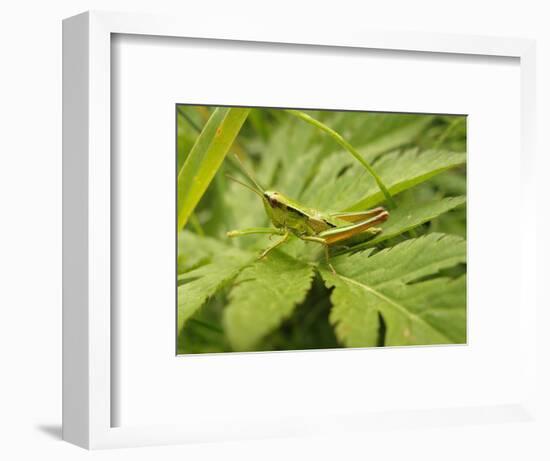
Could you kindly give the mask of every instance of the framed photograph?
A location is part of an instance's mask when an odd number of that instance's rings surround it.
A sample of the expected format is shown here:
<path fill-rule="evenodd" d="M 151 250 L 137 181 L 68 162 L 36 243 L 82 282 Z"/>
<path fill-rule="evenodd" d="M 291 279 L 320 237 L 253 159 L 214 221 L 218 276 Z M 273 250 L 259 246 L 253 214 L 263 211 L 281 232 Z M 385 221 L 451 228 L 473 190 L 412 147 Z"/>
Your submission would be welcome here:
<path fill-rule="evenodd" d="M 255 438 L 370 429 L 382 420 L 386 427 L 514 421 L 536 418 L 535 377 L 535 227 L 522 218 L 536 215 L 533 197 L 534 145 L 534 42 L 522 39 L 342 30 L 317 35 L 294 29 L 211 30 L 208 25 L 149 16 L 92 12 L 69 18 L 63 23 L 63 439 L 87 448 L 99 448 Z"/>
<path fill-rule="evenodd" d="M 466 174 L 467 116 L 420 114 L 177 105 L 178 285 L 177 350 L 179 354 L 375 347 L 466 343 L 466 247 Z"/>

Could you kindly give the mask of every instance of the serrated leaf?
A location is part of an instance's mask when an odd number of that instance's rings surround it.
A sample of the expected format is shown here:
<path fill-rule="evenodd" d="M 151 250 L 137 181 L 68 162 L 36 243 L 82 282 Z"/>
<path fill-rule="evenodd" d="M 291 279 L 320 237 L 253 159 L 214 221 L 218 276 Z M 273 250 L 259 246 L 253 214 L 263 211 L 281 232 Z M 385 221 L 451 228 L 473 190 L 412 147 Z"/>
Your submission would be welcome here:
<path fill-rule="evenodd" d="M 254 259 L 255 255 L 239 249 L 223 245 L 218 243 L 215 250 L 209 253 L 210 262 L 202 265 L 197 268 L 183 273 L 178 276 L 179 285 L 177 294 L 178 302 L 178 334 L 184 325 L 204 304 L 214 294 L 229 281 L 233 279 L 244 267 Z M 194 240 L 197 245 L 204 244 L 208 249 L 212 249 L 213 239 L 197 237 Z M 181 251 L 185 253 L 186 249 L 184 245 Z"/>
<path fill-rule="evenodd" d="M 465 203 L 467 197 L 461 196 L 459 197 L 450 197 L 441 199 L 437 199 L 421 203 L 408 202 L 391 211 L 389 220 L 381 225 L 382 233 L 373 239 L 367 242 L 366 245 L 371 246 L 399 235 L 417 227 L 422 224 L 432 220 L 441 215 Z"/>
<path fill-rule="evenodd" d="M 449 152 L 438 150 L 421 151 L 416 149 L 412 149 L 403 153 L 396 152 L 382 156 L 375 164 L 376 169 L 388 187 L 392 196 L 419 184 L 442 172 L 466 163 L 466 154 Z M 384 197 L 374 184 L 364 193 L 364 197 L 346 209 L 357 210 L 368 208 L 382 201 Z"/>
<path fill-rule="evenodd" d="M 255 345 L 266 335 L 280 325 L 283 320 L 290 316 L 296 305 L 304 299 L 311 285 L 314 272 L 312 266 L 289 256 L 281 252 L 273 251 L 264 259 L 260 260 L 243 270 L 235 281 L 235 286 L 229 296 L 230 302 L 225 311 L 224 321 L 226 333 L 233 348 L 239 351 L 253 350 Z"/>
<path fill-rule="evenodd" d="M 322 164 L 319 172 L 303 194 L 302 201 L 308 206 L 341 211 L 351 211 L 367 209 L 383 201 L 383 195 L 376 183 L 368 173 L 363 170 L 361 166 L 339 154 L 330 156 Z M 421 183 L 442 172 L 463 164 L 466 160 L 466 154 L 441 151 L 411 149 L 403 153 L 395 152 L 384 155 L 372 165 L 392 195 L 396 194 Z"/>
<path fill-rule="evenodd" d="M 410 328 L 409 321 L 395 311 L 390 311 L 396 316 L 391 318 L 389 312 L 384 320 L 393 327 L 387 329 L 385 345 L 402 345 L 419 344 L 423 345 L 449 343 L 462 344 L 466 342 L 466 275 L 453 279 L 443 277 L 404 286 L 395 286 L 393 292 L 393 298 L 404 305 L 408 306 L 409 314 L 417 319 L 414 328 Z"/>
<path fill-rule="evenodd" d="M 216 255 L 222 254 L 229 249 L 227 245 L 216 239 L 204 236 L 200 236 L 187 230 L 183 230 L 178 235 L 178 274 L 184 273 L 200 266 L 211 262 Z"/>
<path fill-rule="evenodd" d="M 384 346 L 424 344 L 464 343 L 466 339 L 465 321 L 466 297 L 465 277 L 454 280 L 442 277 L 413 283 L 466 260 L 466 242 L 462 238 L 440 234 L 429 234 L 420 238 L 408 240 L 392 248 L 375 253 L 371 250 L 351 255 L 334 258 L 333 263 L 338 276 L 324 269 L 322 275 L 328 287 L 335 287 L 331 297 L 334 307 L 331 313 L 331 321 L 335 326 L 338 338 L 348 347 L 364 347 L 377 345 L 379 328 L 378 313 L 382 316 L 386 329 Z"/>

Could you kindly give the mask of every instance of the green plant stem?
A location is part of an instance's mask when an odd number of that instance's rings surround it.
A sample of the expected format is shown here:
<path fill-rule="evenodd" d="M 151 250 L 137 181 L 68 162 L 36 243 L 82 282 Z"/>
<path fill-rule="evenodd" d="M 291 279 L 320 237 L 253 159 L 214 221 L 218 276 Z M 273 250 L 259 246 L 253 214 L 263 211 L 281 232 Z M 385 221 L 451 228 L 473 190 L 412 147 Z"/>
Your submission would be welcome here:
<path fill-rule="evenodd" d="M 300 111 L 291 109 L 285 111 L 316 127 L 331 136 L 336 142 L 350 153 L 354 158 L 360 162 L 367 171 L 371 174 L 384 196 L 390 208 L 395 208 L 396 204 L 389 191 L 384 184 L 381 179 L 372 167 L 355 148 L 338 133 L 326 125 L 312 117 Z"/>

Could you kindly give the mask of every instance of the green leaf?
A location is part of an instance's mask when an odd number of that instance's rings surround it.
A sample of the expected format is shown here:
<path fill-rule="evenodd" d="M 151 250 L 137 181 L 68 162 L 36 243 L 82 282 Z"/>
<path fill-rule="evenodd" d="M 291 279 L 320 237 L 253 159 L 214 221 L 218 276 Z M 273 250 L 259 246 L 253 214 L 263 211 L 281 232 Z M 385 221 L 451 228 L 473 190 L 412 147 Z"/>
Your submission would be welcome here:
<path fill-rule="evenodd" d="M 240 273 L 229 296 L 230 302 L 225 311 L 225 329 L 232 347 L 238 351 L 254 350 L 254 346 L 267 334 L 279 326 L 283 320 L 290 316 L 296 305 L 304 299 L 311 285 L 314 271 L 311 265 L 295 259 L 281 252 L 273 251 L 264 259 L 260 260 Z"/>
<path fill-rule="evenodd" d="M 182 274 L 205 264 L 210 263 L 219 255 L 224 254 L 227 250 L 232 248 L 227 241 L 223 242 L 213 238 L 201 236 L 186 230 L 182 230 L 178 236 L 178 274 Z"/>
<path fill-rule="evenodd" d="M 432 150 L 422 151 L 416 149 L 412 149 L 402 154 L 397 152 L 382 156 L 379 161 L 375 163 L 375 167 L 379 170 L 381 175 L 386 183 L 390 184 L 390 192 L 395 195 L 401 192 L 425 181 L 442 172 L 466 163 L 466 154 Z M 382 201 L 384 196 L 372 186 L 364 193 L 364 197 L 354 204 L 348 207 L 349 210 L 358 210 L 367 208 Z"/>
<path fill-rule="evenodd" d="M 178 275 L 178 296 L 178 333 L 184 325 L 204 304 L 207 300 L 232 279 L 248 264 L 254 259 L 255 255 L 233 247 L 226 246 L 207 238 L 194 236 L 193 239 L 196 245 L 204 245 L 212 250 L 211 252 L 206 251 L 203 255 L 208 255 L 211 261 L 196 268 Z M 184 245 L 179 252 L 185 254 L 186 249 Z"/>
<path fill-rule="evenodd" d="M 404 233 L 417 227 L 422 224 L 432 220 L 440 215 L 453 209 L 466 202 L 466 196 L 450 197 L 441 199 L 437 199 L 422 203 L 409 202 L 400 206 L 396 209 L 391 211 L 389 220 L 381 225 L 383 232 L 373 239 L 367 242 L 366 245 L 371 246 Z"/>
<path fill-rule="evenodd" d="M 318 173 L 315 178 L 303 194 L 302 201 L 308 206 L 342 211 L 347 210 L 351 211 L 367 209 L 381 202 L 384 198 L 374 180 L 360 166 L 356 165 L 341 155 L 333 155 L 324 161 Z M 383 155 L 372 165 L 387 186 L 393 196 L 423 182 L 444 171 L 465 163 L 467 154 L 442 151 L 411 149 L 403 153 L 394 152 Z"/>
<path fill-rule="evenodd" d="M 191 214 L 200 200 L 232 145 L 249 113 L 250 109 L 240 108 L 217 108 L 211 116 L 192 148 L 178 176 L 177 186 L 178 192 L 178 231 L 184 227 Z"/>
<path fill-rule="evenodd" d="M 464 276 L 454 280 L 442 277 L 426 279 L 444 269 L 466 261 L 466 242 L 462 238 L 437 234 L 429 234 L 420 238 L 408 240 L 394 247 L 375 253 L 369 250 L 349 256 L 345 255 L 333 259 L 333 264 L 338 275 L 322 269 L 322 275 L 328 287 L 334 287 L 331 299 L 334 307 L 331 313 L 331 321 L 335 326 L 338 338 L 348 347 L 364 347 L 377 345 L 381 331 L 385 328 L 384 346 L 423 344 L 465 343 L 466 339 L 466 282 Z M 383 318 L 383 325 L 378 321 L 379 315 Z"/>

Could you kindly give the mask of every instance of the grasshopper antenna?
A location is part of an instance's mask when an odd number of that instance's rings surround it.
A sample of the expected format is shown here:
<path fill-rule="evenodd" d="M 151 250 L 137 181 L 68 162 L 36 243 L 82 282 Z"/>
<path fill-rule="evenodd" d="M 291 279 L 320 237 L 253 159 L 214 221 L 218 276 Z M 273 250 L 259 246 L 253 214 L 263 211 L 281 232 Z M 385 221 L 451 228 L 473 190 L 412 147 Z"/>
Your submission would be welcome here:
<path fill-rule="evenodd" d="M 249 180 L 254 184 L 258 191 L 261 191 L 262 195 L 264 192 L 264 190 L 259 184 L 256 180 L 253 174 L 248 169 L 244 164 L 237 154 L 233 154 L 240 166 L 242 170 Z"/>
<path fill-rule="evenodd" d="M 258 195 L 262 198 L 263 198 L 263 193 L 259 190 L 249 185 L 244 182 L 239 180 L 232 176 L 227 174 L 225 174 L 226 177 L 231 180 L 245 187 Z"/>

